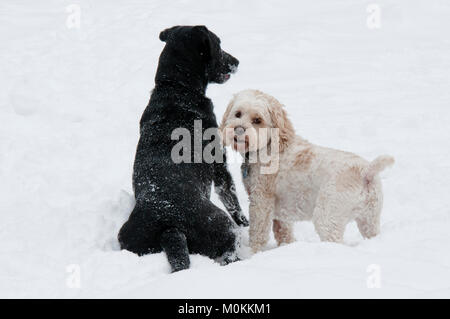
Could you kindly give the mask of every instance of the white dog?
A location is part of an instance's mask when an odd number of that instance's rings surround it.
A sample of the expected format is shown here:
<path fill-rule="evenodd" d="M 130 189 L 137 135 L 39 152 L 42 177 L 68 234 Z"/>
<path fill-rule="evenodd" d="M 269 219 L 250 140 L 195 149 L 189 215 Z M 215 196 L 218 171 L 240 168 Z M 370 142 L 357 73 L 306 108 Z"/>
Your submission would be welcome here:
<path fill-rule="evenodd" d="M 235 95 L 226 110 L 220 127 L 225 145 L 230 145 L 244 156 L 245 160 L 241 167 L 244 184 L 250 200 L 249 214 L 250 218 L 250 245 L 254 253 L 262 249 L 268 240 L 272 223 L 275 238 L 278 244 L 293 242 L 292 223 L 297 220 L 312 220 L 316 230 L 322 241 L 342 242 L 346 224 L 355 219 L 362 235 L 366 238 L 376 236 L 380 230 L 380 214 L 382 206 L 382 192 L 380 179 L 377 174 L 395 161 L 391 156 L 381 156 L 369 162 L 354 154 L 314 145 L 296 135 L 284 108 L 274 97 L 256 90 L 245 90 Z M 260 131 L 276 128 L 279 134 L 269 137 Z M 269 173 L 264 173 L 263 169 L 270 166 L 278 168 Z M 262 153 L 269 154 L 269 161 L 262 162 Z"/>

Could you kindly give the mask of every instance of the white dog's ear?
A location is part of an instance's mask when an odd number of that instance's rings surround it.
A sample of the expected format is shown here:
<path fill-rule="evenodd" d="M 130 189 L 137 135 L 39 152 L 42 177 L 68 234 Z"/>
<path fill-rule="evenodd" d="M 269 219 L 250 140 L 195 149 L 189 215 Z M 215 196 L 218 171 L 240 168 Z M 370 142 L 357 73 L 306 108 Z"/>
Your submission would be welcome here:
<path fill-rule="evenodd" d="M 232 99 L 229 103 L 226 109 L 222 118 L 222 121 L 219 128 L 221 132 L 224 129 L 226 122 L 230 114 L 232 107 L 233 109 L 235 98 L 235 96 L 234 95 Z"/>
<path fill-rule="evenodd" d="M 273 127 L 279 129 L 280 152 L 283 152 L 287 145 L 290 140 L 295 137 L 295 132 L 293 126 L 291 122 L 288 118 L 287 113 L 284 108 L 282 104 L 272 96 L 269 100 L 269 112 L 271 119 Z"/>

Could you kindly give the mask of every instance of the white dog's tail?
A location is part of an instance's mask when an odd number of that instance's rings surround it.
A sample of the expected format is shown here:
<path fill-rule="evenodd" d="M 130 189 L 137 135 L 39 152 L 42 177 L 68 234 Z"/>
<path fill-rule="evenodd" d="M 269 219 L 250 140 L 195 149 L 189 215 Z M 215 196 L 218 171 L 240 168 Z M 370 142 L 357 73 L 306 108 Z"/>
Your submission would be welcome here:
<path fill-rule="evenodd" d="M 383 155 L 378 157 L 371 162 L 369 164 L 366 168 L 362 175 L 367 183 L 368 184 L 372 181 L 375 176 L 387 167 L 393 165 L 395 161 L 393 157 L 387 155 Z"/>

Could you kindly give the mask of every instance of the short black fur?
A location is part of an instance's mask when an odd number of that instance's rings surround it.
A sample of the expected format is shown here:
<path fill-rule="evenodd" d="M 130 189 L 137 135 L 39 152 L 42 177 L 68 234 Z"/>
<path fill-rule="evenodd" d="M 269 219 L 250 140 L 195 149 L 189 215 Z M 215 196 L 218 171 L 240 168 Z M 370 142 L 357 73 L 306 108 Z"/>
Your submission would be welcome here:
<path fill-rule="evenodd" d="M 189 253 L 197 253 L 213 258 L 223 257 L 227 263 L 235 249 L 237 241 L 236 231 L 237 225 L 249 225 L 240 208 L 232 179 L 227 169 L 225 160 L 221 163 L 174 163 L 171 158 L 171 150 L 178 141 L 170 139 L 172 131 L 177 128 L 187 128 L 194 138 L 194 120 L 202 120 L 202 131 L 208 128 L 217 128 L 217 122 L 213 110 L 213 103 L 204 95 L 209 82 L 221 83 L 225 82 L 238 65 L 239 61 L 221 49 L 219 38 L 203 26 L 177 26 L 162 31 L 159 38 L 167 44 L 161 53 L 155 80 L 155 86 L 148 105 L 143 114 L 140 123 L 140 136 L 134 164 L 133 182 L 136 204 L 128 220 L 122 227 L 118 236 L 121 247 L 140 255 L 162 251 L 166 252 L 172 271 L 178 271 L 189 267 Z M 217 193 L 232 217 L 214 205 L 210 200 L 210 191 L 213 181 Z M 203 140 L 203 148 L 209 142 Z"/>

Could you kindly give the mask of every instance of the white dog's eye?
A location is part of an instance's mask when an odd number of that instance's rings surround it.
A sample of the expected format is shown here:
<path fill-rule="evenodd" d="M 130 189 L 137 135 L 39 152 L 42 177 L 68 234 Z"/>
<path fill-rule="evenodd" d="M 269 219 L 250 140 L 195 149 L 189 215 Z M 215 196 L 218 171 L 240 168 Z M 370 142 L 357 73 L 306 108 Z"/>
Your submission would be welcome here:
<path fill-rule="evenodd" d="M 235 113 L 235 117 L 238 118 L 242 117 L 241 116 L 241 112 L 239 111 Z"/>
<path fill-rule="evenodd" d="M 261 119 L 259 118 L 254 118 L 252 121 L 253 124 L 260 124 L 261 123 Z"/>

